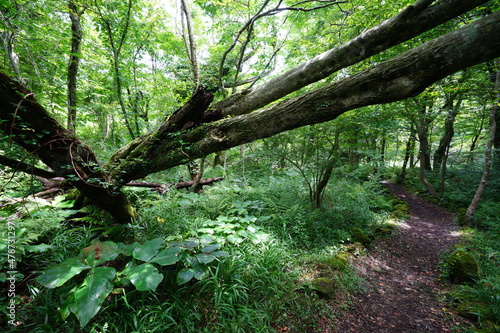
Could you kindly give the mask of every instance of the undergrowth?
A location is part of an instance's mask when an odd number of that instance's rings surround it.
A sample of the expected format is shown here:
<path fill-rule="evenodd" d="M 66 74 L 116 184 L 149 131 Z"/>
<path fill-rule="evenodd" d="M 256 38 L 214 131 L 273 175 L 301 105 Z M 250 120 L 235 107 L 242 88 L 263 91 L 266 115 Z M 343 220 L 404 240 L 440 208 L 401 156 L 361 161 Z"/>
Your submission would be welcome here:
<path fill-rule="evenodd" d="M 375 182 L 363 183 L 357 180 L 339 177 L 331 181 L 321 209 L 313 209 L 305 192 L 293 177 L 276 175 L 241 181 L 229 177 L 222 183 L 206 189 L 202 195 L 181 191 L 170 191 L 161 195 L 146 190 L 126 189 L 141 217 L 127 227 L 132 239 L 142 245 L 153 239 L 162 239 L 167 244 L 206 237 L 217 243 L 228 256 L 213 256 L 209 253 L 190 252 L 170 266 L 159 266 L 160 260 L 152 259 L 147 269 L 157 271 L 155 283 L 143 282 L 141 292 L 129 284 L 115 289 L 99 302 L 100 311 L 82 327 L 79 301 L 73 304 L 62 320 L 60 310 L 69 295 L 78 295 L 94 271 L 91 265 L 68 277 L 68 282 L 58 283 L 56 288 L 49 287 L 57 271 L 51 270 L 69 257 L 86 264 L 89 259 L 81 249 L 101 250 L 99 240 L 107 242 L 106 230 L 110 224 L 94 206 L 77 211 L 69 209 L 61 199 L 52 203 L 28 199 L 14 207 L 27 207 L 16 219 L 17 241 L 21 250 L 17 269 L 23 273 L 15 296 L 17 328 L 11 331 L 49 332 L 271 332 L 282 330 L 293 332 L 316 332 L 320 317 L 328 317 L 334 313 L 334 304 L 321 298 L 307 285 L 311 275 L 308 269 L 311 258 L 333 256 L 342 251 L 350 240 L 352 228 L 361 228 L 370 232 L 383 224 L 392 207 L 391 200 Z M 347 267 L 341 265 L 327 271 L 343 290 L 355 290 L 358 283 Z M 120 272 L 131 259 L 141 265 L 140 255 L 126 256 L 121 252 L 105 263 L 99 254 L 98 267 L 115 267 L 122 282 L 126 274 Z M 179 274 L 193 267 L 193 258 L 207 263 L 204 273 L 186 278 L 179 285 Z M 2 295 L 4 315 L 8 313 L 6 295 Z M 49 278 L 37 279 L 44 272 L 52 272 Z M 4 218 L 11 218 L 13 211 L 4 213 Z M 132 283 L 142 285 L 137 277 Z"/>

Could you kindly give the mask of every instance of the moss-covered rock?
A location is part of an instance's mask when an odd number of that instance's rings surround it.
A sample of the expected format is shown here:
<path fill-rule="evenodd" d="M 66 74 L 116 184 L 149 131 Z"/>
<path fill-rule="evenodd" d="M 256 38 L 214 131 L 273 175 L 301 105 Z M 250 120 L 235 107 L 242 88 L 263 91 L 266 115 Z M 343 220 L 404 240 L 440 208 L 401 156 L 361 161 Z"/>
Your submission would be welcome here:
<path fill-rule="evenodd" d="M 395 230 L 396 230 L 396 226 L 393 224 L 388 224 L 381 226 L 377 227 L 374 231 L 374 235 L 377 237 L 383 237 L 387 236 L 392 235 Z"/>
<path fill-rule="evenodd" d="M 339 270 L 341 271 L 346 269 L 348 265 L 349 261 L 350 254 L 346 252 L 342 252 L 337 254 L 328 260 L 328 265 L 335 270 Z"/>
<path fill-rule="evenodd" d="M 392 201 L 393 209 L 393 210 L 390 216 L 391 218 L 395 219 L 399 219 L 407 217 L 409 215 L 409 211 L 408 204 L 404 201 L 400 199 L 395 199 Z"/>
<path fill-rule="evenodd" d="M 336 288 L 334 280 L 327 278 L 317 278 L 312 280 L 311 281 L 311 288 L 316 291 L 319 297 L 324 298 L 332 298 L 336 290 Z"/>
<path fill-rule="evenodd" d="M 477 260 L 472 254 L 468 252 L 463 249 L 457 249 L 448 257 L 446 261 L 448 268 L 448 275 L 452 283 L 461 284 L 473 281 L 480 273 L 480 269 L 479 264 Z"/>
<path fill-rule="evenodd" d="M 370 245 L 372 241 L 367 231 L 360 228 L 354 228 L 350 230 L 351 239 L 355 242 L 361 243 L 365 246 L 366 246 Z"/>
<path fill-rule="evenodd" d="M 346 247 L 346 251 L 351 254 L 355 256 L 360 256 L 358 255 L 362 254 L 365 249 L 365 248 L 362 243 L 357 242 L 357 243 L 350 244 L 350 245 Z"/>

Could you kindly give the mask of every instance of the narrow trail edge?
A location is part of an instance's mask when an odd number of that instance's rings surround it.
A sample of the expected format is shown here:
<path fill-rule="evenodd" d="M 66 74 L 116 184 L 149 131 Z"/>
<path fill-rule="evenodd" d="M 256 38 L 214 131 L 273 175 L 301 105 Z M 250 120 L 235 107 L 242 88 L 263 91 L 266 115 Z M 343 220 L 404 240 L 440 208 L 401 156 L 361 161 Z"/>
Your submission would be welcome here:
<path fill-rule="evenodd" d="M 438 206 L 421 199 L 405 190 L 402 186 L 387 182 L 384 183 L 395 196 L 408 204 L 410 216 L 406 221 L 400 223 L 397 235 L 375 242 L 367 254 L 354 258 L 351 262 L 352 268 L 363 280 L 363 291 L 352 296 L 348 310 L 335 318 L 331 325 L 323 325 L 323 333 L 348 332 L 364 333 L 369 332 L 388 332 L 423 333 L 460 332 L 459 328 L 472 328 L 471 323 L 459 316 L 446 306 L 443 295 L 449 288 L 447 281 L 440 281 L 439 261 L 442 254 L 460 240 L 459 230 L 452 213 Z"/>

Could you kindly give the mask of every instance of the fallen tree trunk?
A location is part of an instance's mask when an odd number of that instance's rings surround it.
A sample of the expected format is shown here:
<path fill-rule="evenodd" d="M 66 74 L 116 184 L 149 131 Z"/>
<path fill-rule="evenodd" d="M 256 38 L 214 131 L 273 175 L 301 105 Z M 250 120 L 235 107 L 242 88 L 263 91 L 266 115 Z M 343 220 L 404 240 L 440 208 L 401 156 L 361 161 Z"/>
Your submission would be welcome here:
<path fill-rule="evenodd" d="M 45 198 L 54 196 L 62 192 L 67 191 L 74 187 L 62 177 L 49 178 L 37 177 L 42 184 L 42 191 L 34 194 L 37 197 L 43 197 Z M 193 181 L 188 181 L 168 184 L 147 182 L 128 182 L 124 186 L 149 188 L 151 191 L 155 191 L 159 193 L 166 193 L 170 188 L 181 189 L 190 188 L 195 183 L 194 179 Z M 205 178 L 200 180 L 198 185 L 202 187 L 205 186 L 211 186 L 213 183 L 221 181 L 225 178 L 221 177 L 215 177 L 213 178 Z"/>
<path fill-rule="evenodd" d="M 403 9 L 400 13 L 372 28 L 367 30 L 355 38 L 346 43 L 329 50 L 261 85 L 249 91 L 243 91 L 232 96 L 226 100 L 217 103 L 214 107 L 222 110 L 223 115 L 239 115 L 248 113 L 265 106 L 281 98 L 306 86 L 319 81 L 342 69 L 352 65 L 421 34 L 478 6 L 489 1 L 487 0 L 444 0 L 440 1 L 430 0 L 419 0 Z"/>
<path fill-rule="evenodd" d="M 284 101 L 265 109 L 207 124 L 178 134 L 174 139 L 158 142 L 155 132 L 143 138 L 143 142 L 130 152 L 129 156 L 121 154 L 121 160 L 109 173 L 114 182 L 126 182 L 185 163 L 186 159 L 193 159 L 273 135 L 302 126 L 311 125 L 332 120 L 348 111 L 365 106 L 392 102 L 416 96 L 433 83 L 455 72 L 500 56 L 500 11 L 489 16 L 426 43 L 405 53 L 344 79 Z"/>

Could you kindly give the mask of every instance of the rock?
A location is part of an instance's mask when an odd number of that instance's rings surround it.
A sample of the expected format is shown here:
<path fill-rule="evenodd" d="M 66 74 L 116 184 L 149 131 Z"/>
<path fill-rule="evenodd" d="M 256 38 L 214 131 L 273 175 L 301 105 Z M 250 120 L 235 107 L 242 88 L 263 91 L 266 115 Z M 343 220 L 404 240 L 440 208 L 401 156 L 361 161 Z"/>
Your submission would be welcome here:
<path fill-rule="evenodd" d="M 319 297 L 324 298 L 326 298 L 331 299 L 334 294 L 336 289 L 334 280 L 327 278 L 318 278 L 311 280 L 311 288 L 316 291 Z"/>
<path fill-rule="evenodd" d="M 346 251 L 351 254 L 355 256 L 358 256 L 363 253 L 363 252 L 365 248 L 362 243 L 356 242 L 358 243 L 350 244 L 350 245 L 346 247 Z"/>
<path fill-rule="evenodd" d="M 349 261 L 349 258 L 350 254 L 345 252 L 344 252 L 337 254 L 329 259 L 328 263 L 332 269 L 341 271 L 346 269 L 348 265 Z"/>
<path fill-rule="evenodd" d="M 480 273 L 480 269 L 479 264 L 475 257 L 471 254 L 462 249 L 457 249 L 447 258 L 446 262 L 448 266 L 448 274 L 450 279 L 452 283 L 461 284 L 473 281 Z"/>

